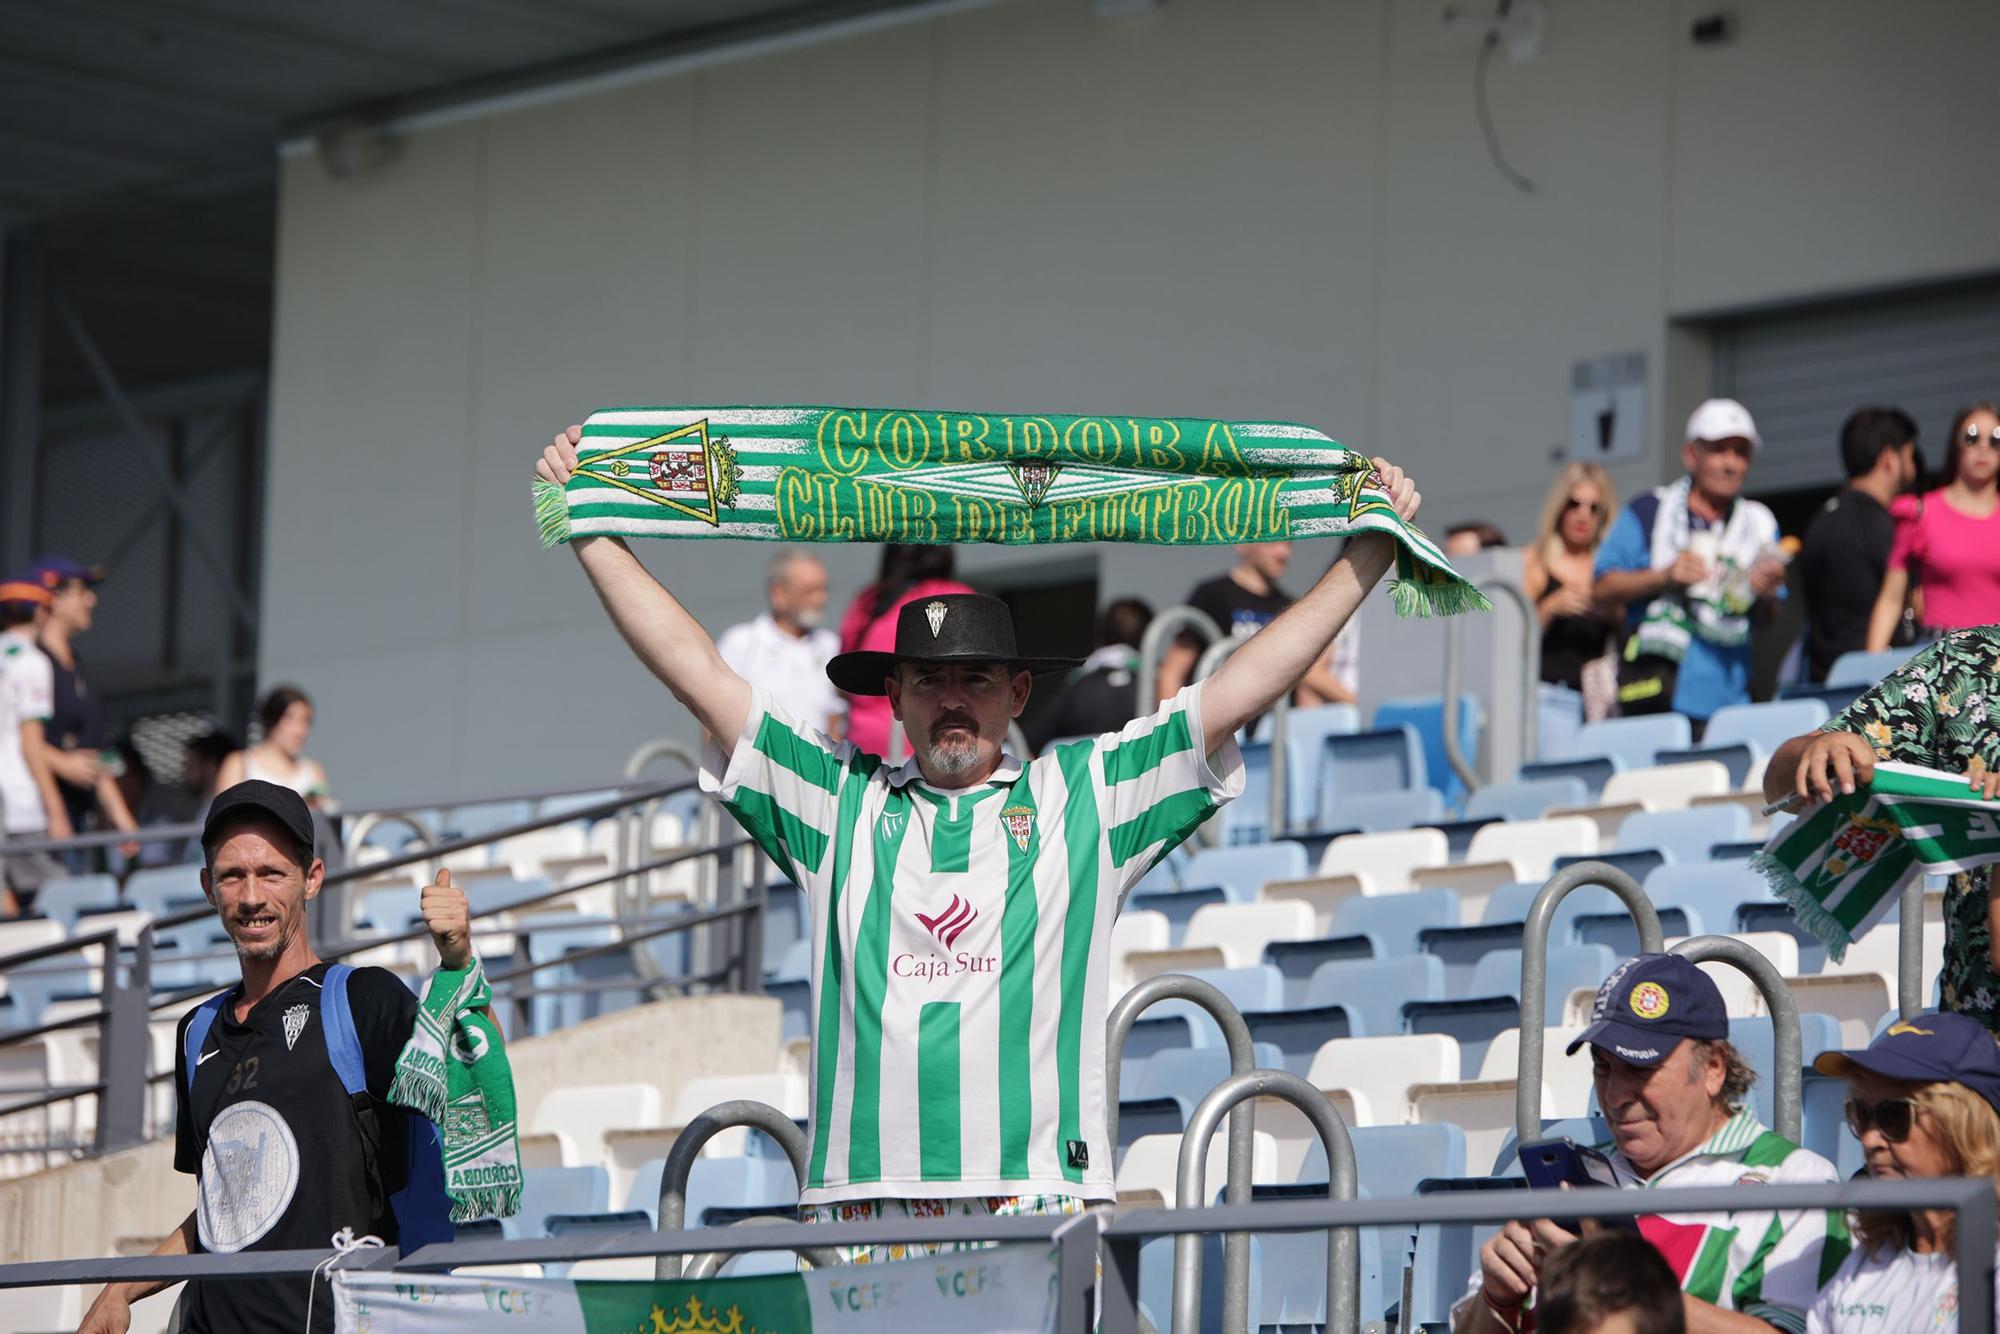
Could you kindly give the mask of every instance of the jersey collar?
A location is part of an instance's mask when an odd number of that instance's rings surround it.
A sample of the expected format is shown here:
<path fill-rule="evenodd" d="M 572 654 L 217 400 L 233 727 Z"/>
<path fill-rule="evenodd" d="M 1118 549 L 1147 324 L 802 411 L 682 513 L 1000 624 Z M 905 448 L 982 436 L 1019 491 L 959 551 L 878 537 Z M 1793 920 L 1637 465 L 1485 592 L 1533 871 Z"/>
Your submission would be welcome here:
<path fill-rule="evenodd" d="M 913 782 L 929 790 L 947 796 L 960 795 L 981 786 L 1011 785 L 1018 780 L 1023 770 L 1023 764 L 1003 748 L 997 768 L 983 783 L 966 788 L 948 789 L 935 787 L 923 779 L 916 757 L 912 755 L 887 775 L 886 781 L 891 788 L 899 790 Z"/>

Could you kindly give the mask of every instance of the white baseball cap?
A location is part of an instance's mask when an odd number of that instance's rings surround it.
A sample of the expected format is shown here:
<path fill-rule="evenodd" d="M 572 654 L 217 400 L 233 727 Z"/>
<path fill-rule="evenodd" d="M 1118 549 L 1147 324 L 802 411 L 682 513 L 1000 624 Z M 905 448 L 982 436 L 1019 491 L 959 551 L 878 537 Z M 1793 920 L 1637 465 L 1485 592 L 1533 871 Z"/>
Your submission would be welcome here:
<path fill-rule="evenodd" d="M 1711 398 L 1700 404 L 1691 415 L 1687 424 L 1685 439 L 1689 441 L 1715 441 L 1740 438 L 1749 440 L 1753 447 L 1759 445 L 1761 441 L 1751 414 L 1741 403 L 1729 398 Z"/>

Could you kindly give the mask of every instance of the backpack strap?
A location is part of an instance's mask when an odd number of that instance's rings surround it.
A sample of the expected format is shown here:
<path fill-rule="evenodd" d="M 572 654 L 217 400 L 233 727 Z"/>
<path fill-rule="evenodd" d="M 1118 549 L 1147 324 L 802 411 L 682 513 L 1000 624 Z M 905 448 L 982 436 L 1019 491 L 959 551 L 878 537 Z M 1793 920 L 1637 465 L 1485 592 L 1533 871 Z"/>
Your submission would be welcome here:
<path fill-rule="evenodd" d="M 324 1036 L 331 1063 L 347 1092 L 351 1095 L 366 1091 L 365 1064 L 353 1018 L 346 984 L 354 969 L 348 964 L 336 963 L 329 966 L 322 981 L 320 1006 Z"/>
<path fill-rule="evenodd" d="M 201 1051 L 223 1005 L 233 991 L 233 986 L 205 1000 L 193 1013 L 185 1033 L 184 1057 L 183 1064 L 189 1094 Z"/>

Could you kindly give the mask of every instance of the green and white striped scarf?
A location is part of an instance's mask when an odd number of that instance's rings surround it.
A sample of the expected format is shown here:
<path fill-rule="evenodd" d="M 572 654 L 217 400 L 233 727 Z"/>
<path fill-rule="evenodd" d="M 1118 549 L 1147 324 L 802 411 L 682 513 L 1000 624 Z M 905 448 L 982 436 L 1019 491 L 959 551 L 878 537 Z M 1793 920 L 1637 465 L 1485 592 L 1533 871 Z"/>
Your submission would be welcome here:
<path fill-rule="evenodd" d="M 1951 874 L 2000 863 L 2000 802 L 1987 802 L 1970 793 L 1966 778 L 1903 763 L 1877 762 L 1869 787 L 1816 806 L 1773 836 L 1752 864 L 1836 961 L 1843 957 L 1846 947 L 1882 919 L 1911 874 Z"/>
<path fill-rule="evenodd" d="M 1225 422 L 1204 419 L 972 413 L 840 407 L 716 407 L 604 408 L 584 424 L 579 469 L 563 489 L 535 480 L 535 511 L 545 546 L 585 536 L 724 537 L 785 541 L 1030 544 L 1109 541 L 1175 545 L 1250 543 L 1382 531 L 1398 539 L 1395 609 L 1402 615 L 1448 614 L 1490 606 L 1423 532 L 1397 517 L 1370 461 L 1310 427 L 1279 422 Z"/>
<path fill-rule="evenodd" d="M 436 969 L 427 981 L 411 1037 L 397 1061 L 388 1101 L 418 1112 L 438 1126 L 443 1140 L 445 1184 L 454 1224 L 490 1216 L 507 1217 L 518 1211 L 523 1178 L 517 1136 L 517 1109 L 511 1069 L 499 1031 L 481 1011 L 490 1005 L 492 993 L 476 957 L 463 970 Z"/>

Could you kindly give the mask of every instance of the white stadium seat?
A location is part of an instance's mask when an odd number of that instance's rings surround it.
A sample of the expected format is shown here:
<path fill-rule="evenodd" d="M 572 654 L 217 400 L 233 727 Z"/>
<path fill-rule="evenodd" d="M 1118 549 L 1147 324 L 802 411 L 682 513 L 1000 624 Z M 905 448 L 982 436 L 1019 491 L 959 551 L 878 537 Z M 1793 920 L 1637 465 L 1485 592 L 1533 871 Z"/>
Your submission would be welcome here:
<path fill-rule="evenodd" d="M 1401 893 L 1409 888 L 1412 869 L 1445 865 L 1449 859 L 1449 844 L 1444 832 L 1436 829 L 1420 828 L 1382 833 L 1345 835 L 1329 841 L 1317 868 L 1319 875 L 1358 874 L 1368 894 Z"/>
<path fill-rule="evenodd" d="M 1115 1190 L 1122 1203 L 1128 1195 L 1149 1200 L 1156 1194 L 1166 1207 L 1176 1207 L 1179 1154 L 1183 1137 L 1178 1134 L 1143 1135 L 1129 1146 L 1116 1172 Z M 1227 1118 L 1225 1117 L 1210 1144 L 1204 1169 L 1204 1203 L 1214 1200 L 1227 1182 Z M 1253 1183 L 1274 1183 L 1280 1180 L 1276 1140 L 1260 1129 L 1253 1137 L 1252 1174 Z"/>
<path fill-rule="evenodd" d="M 660 1126 L 663 1100 L 659 1088 L 649 1083 L 576 1085 L 544 1091 L 522 1137 L 524 1154 L 530 1136 L 553 1141 L 562 1167 L 596 1164 L 604 1157 L 604 1133 L 612 1129 Z"/>
<path fill-rule="evenodd" d="M 1545 879 L 1556 856 L 1598 852 L 1600 846 L 1597 826 L 1583 817 L 1550 817 L 1534 821 L 1507 822 L 1485 825 L 1475 832 L 1467 850 L 1466 863 L 1509 862 L 1521 872 L 1516 881 Z"/>
<path fill-rule="evenodd" d="M 1649 810 L 1683 809 L 1696 796 L 1719 796 L 1732 791 L 1727 767 L 1713 759 L 1627 770 L 1613 775 L 1607 782 L 1599 800 L 1606 805 L 1636 801 Z"/>

